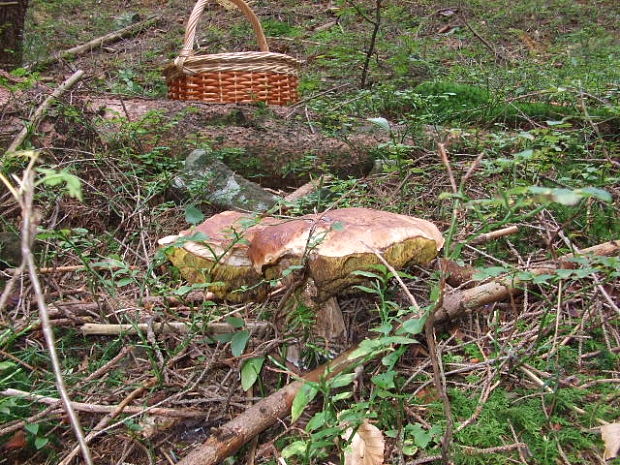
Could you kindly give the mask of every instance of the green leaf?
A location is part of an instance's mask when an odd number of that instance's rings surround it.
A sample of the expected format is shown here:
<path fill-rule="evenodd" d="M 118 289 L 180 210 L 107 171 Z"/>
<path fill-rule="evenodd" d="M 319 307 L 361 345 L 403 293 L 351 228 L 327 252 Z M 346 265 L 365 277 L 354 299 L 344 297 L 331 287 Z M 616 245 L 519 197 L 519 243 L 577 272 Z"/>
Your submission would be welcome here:
<path fill-rule="evenodd" d="M 204 214 L 194 205 L 189 205 L 185 210 L 185 219 L 189 224 L 196 225 L 203 222 L 205 218 Z"/>
<path fill-rule="evenodd" d="M 399 333 L 400 334 L 404 333 L 412 335 L 420 334 L 423 330 L 427 318 L 425 316 L 421 318 L 409 319 L 404 322 L 401 327 Z"/>
<path fill-rule="evenodd" d="M 346 386 L 350 384 L 354 381 L 356 376 L 355 373 L 348 373 L 346 374 L 341 374 L 337 376 L 330 381 L 330 388 L 334 389 Z"/>
<path fill-rule="evenodd" d="M 607 191 L 599 188 L 593 187 L 585 187 L 587 188 L 578 189 L 578 191 L 590 197 L 593 197 L 597 199 L 607 203 L 611 203 L 613 199 L 611 194 Z"/>
<path fill-rule="evenodd" d="M 191 292 L 193 288 L 192 286 L 184 285 L 179 288 L 173 291 L 173 294 L 178 296 L 182 296 L 186 295 L 190 292 Z"/>
<path fill-rule="evenodd" d="M 475 280 L 483 280 L 492 277 L 496 277 L 506 273 L 510 271 L 510 268 L 504 267 L 487 267 L 479 270 L 471 277 Z"/>
<path fill-rule="evenodd" d="M 128 278 L 123 278 L 116 281 L 115 282 L 116 287 L 123 287 L 128 285 L 134 282 L 134 279 L 132 278 L 126 277 Z"/>
<path fill-rule="evenodd" d="M 290 458 L 294 456 L 304 456 L 306 452 L 307 446 L 306 441 L 295 441 L 284 448 L 281 452 L 282 458 L 286 459 Z"/>
<path fill-rule="evenodd" d="M 248 330 L 244 330 L 236 333 L 232 336 L 231 341 L 231 351 L 233 356 L 236 357 L 240 356 L 244 351 L 250 336 L 250 332 Z"/>
<path fill-rule="evenodd" d="M 414 445 L 414 440 L 408 439 L 404 441 L 402 450 L 403 454 L 407 456 L 411 456 L 415 455 L 418 451 L 418 447 Z"/>
<path fill-rule="evenodd" d="M 375 273 L 369 271 L 361 270 L 357 270 L 350 273 L 357 276 L 361 276 L 371 278 L 375 278 L 383 281 L 383 277 Z"/>
<path fill-rule="evenodd" d="M 36 185 L 43 184 L 49 186 L 55 186 L 64 183 L 70 196 L 82 201 L 81 182 L 79 178 L 65 170 L 55 171 L 57 170 L 42 168 L 38 168 L 37 171 L 45 176 L 36 183 Z"/>
<path fill-rule="evenodd" d="M 426 431 L 419 422 L 414 424 L 407 424 L 405 428 L 408 434 L 412 435 L 415 441 L 415 445 L 423 449 L 427 447 L 430 442 L 431 438 L 431 433 Z"/>
<path fill-rule="evenodd" d="M 331 227 L 332 230 L 337 231 L 343 231 L 345 228 L 344 224 L 342 222 L 338 222 L 333 223 Z"/>
<path fill-rule="evenodd" d="M 246 391 L 252 387 L 257 380 L 265 360 L 265 357 L 255 357 L 257 358 L 252 358 L 245 361 L 241 369 L 241 382 L 243 390 Z"/>
<path fill-rule="evenodd" d="M 306 431 L 311 432 L 321 427 L 325 424 L 327 417 L 328 412 L 323 410 L 315 414 L 306 425 Z"/>
<path fill-rule="evenodd" d="M 317 396 L 318 390 L 313 384 L 306 383 L 302 387 L 298 392 L 295 397 L 292 404 L 291 411 L 291 421 L 294 422 L 300 417 L 304 410 L 311 401 Z"/>
<path fill-rule="evenodd" d="M 24 426 L 24 429 L 33 435 L 35 435 L 36 436 L 39 431 L 40 425 L 36 423 L 32 424 L 28 424 Z"/>
<path fill-rule="evenodd" d="M 2 371 L 11 368 L 15 366 L 15 363 L 13 362 L 7 361 L 3 361 L 1 362 L 0 363 L 0 371 Z"/>
<path fill-rule="evenodd" d="M 519 159 L 528 160 L 532 158 L 533 154 L 534 153 L 532 149 L 528 149 L 514 154 L 514 159 Z"/>
<path fill-rule="evenodd" d="M 226 317 L 226 322 L 236 329 L 239 329 L 245 326 L 245 322 L 243 319 L 236 317 L 228 317 L 227 319 Z"/>
<path fill-rule="evenodd" d="M 383 129 L 387 132 L 391 132 L 390 124 L 389 123 L 387 119 L 382 117 L 377 117 L 375 118 L 367 118 L 368 121 L 374 124 Z"/>
<path fill-rule="evenodd" d="M 387 390 L 395 388 L 395 384 L 394 379 L 396 375 L 396 371 L 390 371 L 371 377 L 371 382 L 380 388 Z"/>
<path fill-rule="evenodd" d="M 49 439 L 44 437 L 36 437 L 35 442 L 34 440 L 34 445 L 37 450 L 39 450 L 46 446 L 49 442 Z"/>
<path fill-rule="evenodd" d="M 330 402 L 334 402 L 333 403 L 352 397 L 353 393 L 350 391 L 346 391 L 337 394 L 330 397 Z"/>

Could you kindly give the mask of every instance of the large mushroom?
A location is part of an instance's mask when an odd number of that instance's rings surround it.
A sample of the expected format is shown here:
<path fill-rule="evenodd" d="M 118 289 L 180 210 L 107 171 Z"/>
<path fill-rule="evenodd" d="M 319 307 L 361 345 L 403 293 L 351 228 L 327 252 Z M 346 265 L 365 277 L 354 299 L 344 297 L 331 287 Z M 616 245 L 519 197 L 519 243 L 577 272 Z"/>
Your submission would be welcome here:
<path fill-rule="evenodd" d="M 433 259 L 444 244 L 443 237 L 435 225 L 425 220 L 388 212 L 363 208 L 345 208 L 289 219 L 264 218 L 257 220 L 243 213 L 228 211 L 213 216 L 195 228 L 160 240 L 161 245 L 169 246 L 184 238 L 189 239 L 169 251 L 169 258 L 189 282 L 213 282 L 209 290 L 219 296 L 235 301 L 264 297 L 266 293 L 265 280 L 281 279 L 283 271 L 293 265 L 302 265 L 307 268 L 305 275 L 316 288 L 315 302 L 322 302 L 335 295 L 341 290 L 359 281 L 360 277 L 352 273 L 357 270 L 364 270 L 381 263 L 375 252 L 379 252 L 395 269 L 400 269 L 409 263 L 424 264 Z M 203 235 L 196 240 L 191 240 L 196 234 Z"/>

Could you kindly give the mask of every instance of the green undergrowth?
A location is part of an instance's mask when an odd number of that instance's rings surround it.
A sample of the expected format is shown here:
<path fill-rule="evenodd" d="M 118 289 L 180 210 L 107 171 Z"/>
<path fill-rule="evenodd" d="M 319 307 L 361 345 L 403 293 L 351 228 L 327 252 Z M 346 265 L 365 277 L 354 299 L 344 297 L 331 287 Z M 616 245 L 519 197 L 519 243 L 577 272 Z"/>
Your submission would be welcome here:
<path fill-rule="evenodd" d="M 438 224 L 446 239 L 443 256 L 477 268 L 476 280 L 507 278 L 529 286 L 526 295 L 491 304 L 436 332 L 446 372 L 495 358 L 501 361 L 446 378 L 455 427 L 475 414 L 472 423 L 454 436 L 453 452 L 457 464 L 516 463 L 518 450 L 483 451 L 523 441 L 525 461 L 542 465 L 595 463 L 604 448 L 596 428 L 598 420 L 618 421 L 617 384 L 603 381 L 617 375 L 619 356 L 612 351 L 619 322 L 600 288 L 615 298 L 620 270 L 619 258 L 576 259 L 565 269 L 542 275 L 521 271 L 530 264 L 574 251 L 569 243 L 581 248 L 619 238 L 620 58 L 616 21 L 620 13 L 614 2 L 476 0 L 458 8 L 446 2 L 385 2 L 365 87 L 359 85 L 370 38 L 374 4 L 335 1 L 331 11 L 285 0 L 275 9 L 264 1 L 255 3 L 273 49 L 309 59 L 301 77 L 301 92 L 308 110 L 290 114 L 301 127 L 349 141 L 351 134 L 378 135 L 370 148 L 377 165 L 369 177 L 335 176 L 285 214 L 292 216 L 344 207 L 369 207 L 426 218 Z M 282 343 L 276 350 L 248 330 L 249 321 L 277 319 L 283 340 L 302 339 L 300 372 L 325 360 L 331 353 L 309 331 L 317 315 L 302 304 L 285 316 L 273 301 L 240 307 L 183 300 L 192 292 L 208 289 L 208 284 L 189 285 L 167 261 L 156 240 L 195 224 L 217 209 L 176 198 L 171 183 L 189 149 L 211 147 L 218 141 L 185 139 L 175 148 L 165 140 L 183 124 L 183 114 L 173 119 L 156 110 L 135 121 L 122 117 L 96 125 L 105 143 L 90 141 L 74 151 L 48 147 L 38 166 L 35 204 L 42 206 L 37 255 L 41 265 L 82 264 L 80 274 L 46 277 L 50 292 L 84 286 L 86 302 L 127 298 L 134 303 L 144 296 L 171 296 L 182 301 L 182 311 L 165 305 L 111 312 L 104 305 L 87 317 L 132 325 L 145 320 L 188 323 L 189 333 L 154 338 L 142 331 L 137 335 L 86 336 L 66 325 L 55 328 L 64 375 L 73 401 L 109 403 L 120 400 L 149 375 L 158 381 L 145 395 L 145 404 L 178 392 L 207 368 L 217 346 L 217 374 L 207 370 L 197 386 L 225 386 L 217 395 L 238 403 L 214 413 L 213 425 L 224 423 L 253 387 L 255 396 L 270 394 L 295 377 Z M 331 381 L 310 382 L 295 399 L 287 433 L 269 431 L 258 441 L 273 444 L 278 454 L 261 458 L 261 463 L 301 465 L 340 463 L 347 448 L 342 432 L 368 419 L 385 433 L 392 458 L 385 463 L 408 463 L 439 452 L 446 419 L 428 368 L 416 369 L 427 360 L 422 316 L 394 329 L 414 313 L 389 270 L 379 267 L 361 272 L 369 280 L 341 299 L 355 339 L 366 339 L 357 353 L 365 359 L 357 375 L 345 372 Z M 77 59 L 91 71 L 85 80 L 89 89 L 135 96 L 163 96 L 166 91 L 159 73 L 181 46 L 183 14 L 191 9 L 190 1 L 167 4 L 161 32 L 115 44 L 127 53 L 99 51 Z M 28 62 L 133 22 L 133 14 L 103 3 L 33 1 L 27 43 Z M 37 315 L 30 300 L 11 313 L 24 325 L 0 330 L 0 349 L 18 358 L 0 360 L 0 387 L 57 397 L 41 333 L 28 325 Z M 15 463 L 56 463 L 66 452 L 70 428 L 54 416 L 25 426 L 26 449 Z M 207 11 L 197 42 L 212 52 L 254 48 L 250 27 L 232 12 Z M 148 452 L 130 463 L 155 461 L 163 439 L 178 458 L 187 452 L 180 427 L 150 438 L 141 436 L 145 423 L 129 419 L 124 431 Z M 437 271 L 410 267 L 401 273 L 426 313 L 438 304 L 443 284 Z M 335 155 L 327 154 L 322 165 L 311 152 L 297 159 L 279 159 L 275 153 L 275 177 L 304 179 L 330 172 Z M 244 149 L 211 150 L 213 156 L 253 179 L 268 167 Z M 23 420 L 43 409 L 30 400 L 0 397 L 0 424 Z M 87 139 L 81 130 L 89 125 L 71 105 L 58 104 L 50 115 L 65 120 L 63 128 L 72 139 Z M 74 386 L 131 344 L 136 356 L 76 390 Z M 3 156 L 0 172 L 10 180 L 29 164 L 25 156 Z M 483 244 L 473 243 L 480 234 L 516 223 L 519 233 Z M 22 84 L 0 78 L 0 85 L 14 91 L 32 87 L 42 75 L 21 70 Z M 203 330 L 213 320 L 230 322 L 234 332 L 216 339 Z M 209 398 L 185 392 L 197 408 L 213 408 Z M 2 230 L 19 228 L 18 212 L 1 219 Z M 163 365 L 187 349 L 188 355 L 170 373 Z M 135 11 L 148 15 L 158 9 L 144 1 Z M 541 388 L 522 369 L 534 370 L 545 383 Z M 445 147 L 453 180 L 438 154 Z M 461 13 L 493 50 L 465 26 Z M 243 126 L 235 116 L 216 125 Z M 481 398 L 484 383 L 494 386 L 486 400 Z M 230 461 L 244 462 L 245 448 Z"/>

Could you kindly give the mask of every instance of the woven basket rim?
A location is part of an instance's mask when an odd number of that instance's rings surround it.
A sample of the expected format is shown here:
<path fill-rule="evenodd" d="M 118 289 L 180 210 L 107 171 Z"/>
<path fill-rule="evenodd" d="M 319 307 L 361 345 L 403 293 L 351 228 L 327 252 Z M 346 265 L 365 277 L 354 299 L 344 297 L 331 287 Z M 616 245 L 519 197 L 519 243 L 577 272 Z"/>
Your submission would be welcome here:
<path fill-rule="evenodd" d="M 231 71 L 250 72 L 272 72 L 278 74 L 289 74 L 298 75 L 301 67 L 305 62 L 285 54 L 270 52 L 252 52 L 231 52 L 214 54 L 194 55 L 184 58 L 181 67 L 176 60 L 164 69 L 164 75 L 169 79 L 173 79 L 183 74 L 188 75 L 210 72 L 227 72 Z"/>
<path fill-rule="evenodd" d="M 286 54 L 271 52 L 249 51 L 244 51 L 240 52 L 227 52 L 211 54 L 197 54 L 186 57 L 185 66 L 189 62 L 202 61 L 202 60 L 210 62 L 222 61 L 227 62 L 236 61 L 243 62 L 266 61 L 283 61 L 301 66 L 304 62 L 304 61 Z"/>

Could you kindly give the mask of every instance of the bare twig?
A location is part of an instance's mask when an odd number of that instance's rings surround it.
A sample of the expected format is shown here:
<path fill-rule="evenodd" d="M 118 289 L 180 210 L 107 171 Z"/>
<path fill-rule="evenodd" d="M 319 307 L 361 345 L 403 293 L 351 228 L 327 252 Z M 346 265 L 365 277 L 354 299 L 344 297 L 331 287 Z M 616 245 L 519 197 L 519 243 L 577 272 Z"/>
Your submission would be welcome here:
<path fill-rule="evenodd" d="M 455 178 L 453 174 L 452 170 L 444 143 L 438 142 L 437 144 L 439 156 L 447 171 L 452 189 L 454 194 L 458 193 L 458 189 Z"/>
<path fill-rule="evenodd" d="M 475 245 L 484 243 L 498 238 L 517 233 L 519 230 L 518 226 L 513 225 L 497 230 L 482 234 L 473 239 L 470 243 Z"/>
<path fill-rule="evenodd" d="M 452 465 L 451 453 L 453 429 L 453 421 L 450 401 L 446 389 L 445 377 L 441 360 L 441 356 L 438 352 L 435 336 L 435 326 L 437 310 L 441 307 L 441 300 L 430 313 L 424 327 L 424 329 L 429 355 L 433 369 L 433 380 L 436 388 L 442 401 L 443 409 L 446 420 L 446 426 L 441 443 L 441 453 L 444 465 Z M 442 291 L 445 287 L 445 280 L 443 277 L 441 283 Z"/>
<path fill-rule="evenodd" d="M 373 20 L 364 15 L 361 16 L 373 25 L 373 30 L 371 36 L 370 43 L 367 50 L 362 72 L 360 84 L 360 88 L 364 89 L 367 85 L 368 72 L 371 58 L 375 51 L 376 41 L 381 24 L 382 17 L 381 19 L 382 0 L 375 0 L 375 16 Z"/>
<path fill-rule="evenodd" d="M 92 50 L 97 47 L 117 41 L 125 37 L 136 34 L 157 23 L 161 18 L 154 16 L 130 25 L 118 30 L 91 40 L 85 43 L 71 48 L 61 52 L 54 56 L 48 59 L 30 64 L 27 68 L 40 67 L 44 67 L 62 59 L 72 56 L 78 55 Z"/>
<path fill-rule="evenodd" d="M 46 98 L 43 102 L 36 110 L 30 121 L 16 136 L 6 151 L 8 153 L 13 152 L 19 148 L 26 138 L 29 132 L 35 130 L 38 126 L 42 118 L 55 99 L 56 99 L 81 79 L 84 73 L 82 70 L 78 70 L 53 91 L 51 95 Z"/>
<path fill-rule="evenodd" d="M 496 58 L 510 63 L 510 59 L 504 54 L 500 52 L 485 38 L 474 29 L 467 20 L 464 14 L 462 13 L 463 9 L 461 7 L 461 18 L 464 24 L 476 38 L 482 42 L 486 48 L 492 52 Z"/>
<path fill-rule="evenodd" d="M 83 265 L 65 265 L 67 266 L 49 267 L 41 267 L 37 269 L 37 274 L 65 273 L 92 270 L 100 270 L 104 271 L 106 270 L 113 271 L 122 267 L 115 265 L 89 265 L 87 268 Z M 18 268 L 9 268 L 4 271 L 11 272 L 17 272 Z M 135 266 L 130 266 L 126 269 L 133 270 L 139 270 L 139 267 Z"/>
<path fill-rule="evenodd" d="M 181 409 L 177 409 L 158 407 L 146 407 L 125 405 L 122 410 L 126 413 L 133 414 L 138 414 L 146 413 L 157 416 L 161 416 L 177 418 L 199 418 L 204 417 L 209 413 L 205 411 L 191 410 L 185 408 Z M 24 398 L 54 407 L 59 407 L 61 403 L 61 399 L 52 397 L 39 395 L 15 389 L 7 389 L 0 391 L 0 395 L 7 397 L 20 397 Z M 71 401 L 71 407 L 78 411 L 91 413 L 108 414 L 116 411 L 123 404 L 115 405 L 104 405 Z"/>
<path fill-rule="evenodd" d="M 115 335 L 122 334 L 133 335 L 141 333 L 146 334 L 149 328 L 148 323 L 139 323 L 137 324 L 85 324 L 80 328 L 83 335 Z M 191 324 L 180 322 L 170 322 L 168 323 L 153 323 L 151 327 L 154 333 L 164 334 L 168 333 L 185 334 L 190 332 L 193 327 Z M 211 323 L 204 327 L 200 326 L 201 334 L 206 335 L 214 335 L 232 333 L 239 329 L 228 323 Z M 263 335 L 267 333 L 272 327 L 269 322 L 250 322 L 245 326 L 251 331 Z"/>
<path fill-rule="evenodd" d="M 80 446 L 85 462 L 89 465 L 93 464 L 91 455 L 84 438 L 83 432 L 78 418 L 71 404 L 66 388 L 55 344 L 54 335 L 49 316 L 48 310 L 37 274 L 31 247 L 34 235 L 35 226 L 32 222 L 33 214 L 32 208 L 34 193 L 34 179 L 33 166 L 36 160 L 36 154 L 32 159 L 23 176 L 20 187 L 20 196 L 16 198 L 21 207 L 23 220 L 21 232 L 21 248 L 22 256 L 25 261 L 39 310 L 39 315 L 43 332 L 53 369 L 56 380 L 56 384 L 71 424 Z"/>

